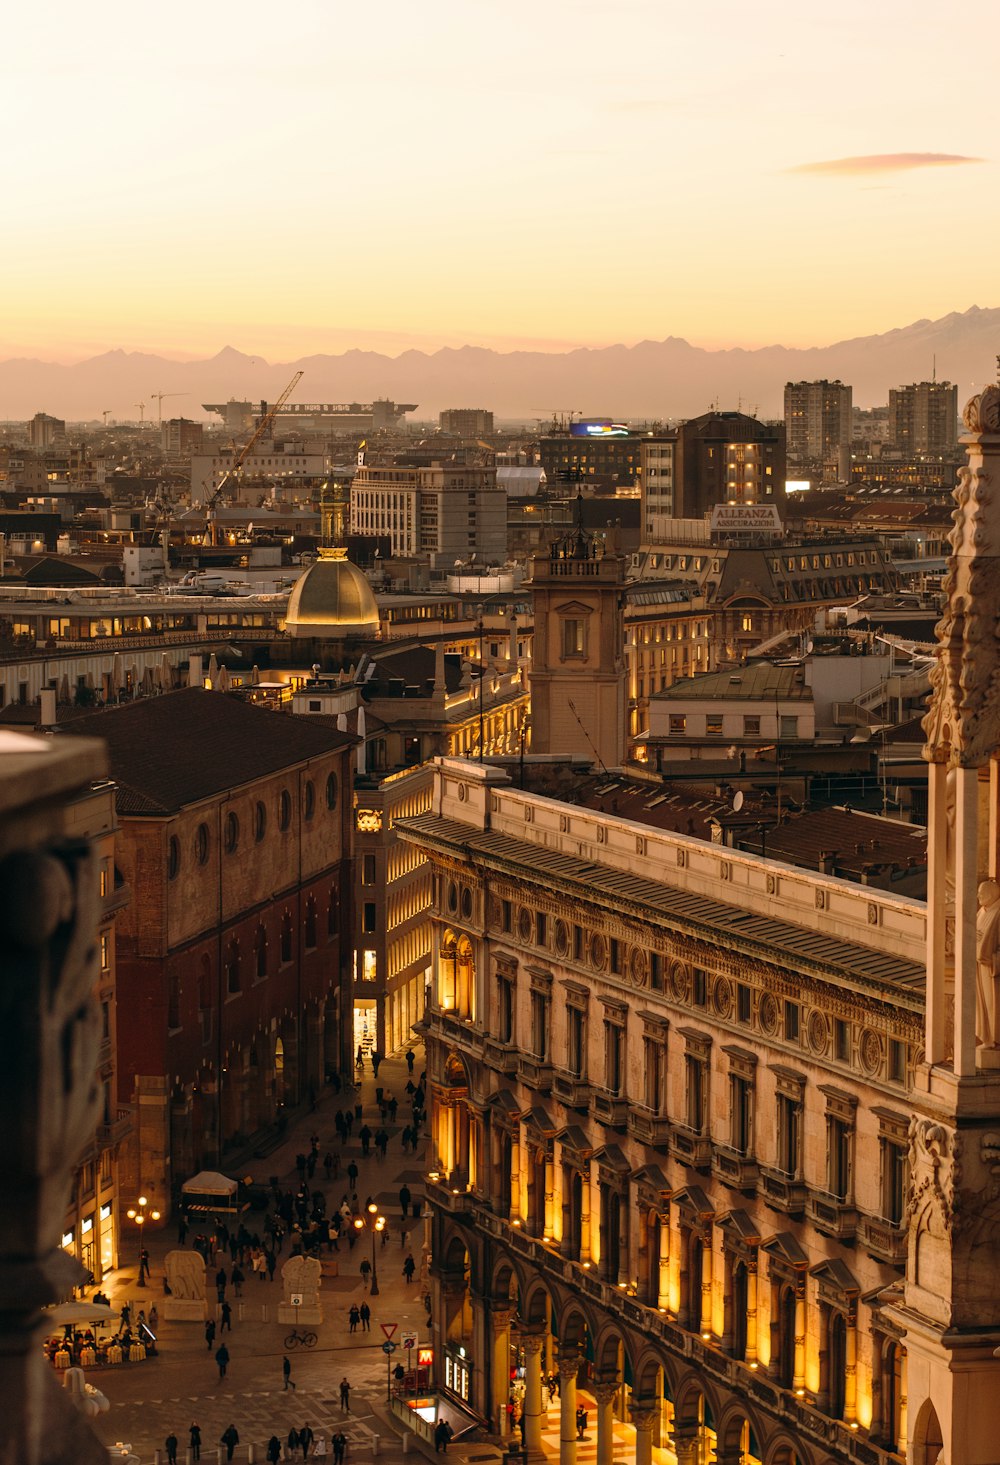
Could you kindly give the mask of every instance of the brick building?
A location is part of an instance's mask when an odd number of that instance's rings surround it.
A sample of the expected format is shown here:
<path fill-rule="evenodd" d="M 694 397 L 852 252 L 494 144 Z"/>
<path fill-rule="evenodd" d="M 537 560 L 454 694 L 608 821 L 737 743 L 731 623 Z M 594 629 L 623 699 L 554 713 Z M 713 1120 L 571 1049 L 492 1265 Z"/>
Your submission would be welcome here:
<path fill-rule="evenodd" d="M 351 735 L 301 719 L 283 718 L 217 693 L 193 688 L 77 720 L 70 731 L 105 738 L 118 791 L 118 865 L 133 895 L 117 924 L 117 1017 L 120 1099 L 135 1104 L 128 1181 L 166 1215 L 173 1184 L 207 1164 L 219 1167 L 256 1132 L 322 1084 L 326 1070 L 350 1066 L 350 897 Z"/>

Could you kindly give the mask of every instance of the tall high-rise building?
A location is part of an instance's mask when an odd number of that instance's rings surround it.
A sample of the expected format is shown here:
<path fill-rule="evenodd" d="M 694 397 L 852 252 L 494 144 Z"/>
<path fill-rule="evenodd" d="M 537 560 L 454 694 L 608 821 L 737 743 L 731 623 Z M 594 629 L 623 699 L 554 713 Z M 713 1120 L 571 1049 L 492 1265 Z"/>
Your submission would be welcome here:
<path fill-rule="evenodd" d="M 644 438 L 638 444 L 638 478 L 641 490 L 643 543 L 650 544 L 672 539 L 675 519 L 701 519 L 716 505 L 774 505 L 784 514 L 786 469 L 785 430 L 783 424 L 763 422 L 742 412 L 715 410 L 685 422 L 674 431 Z"/>
<path fill-rule="evenodd" d="M 852 435 L 852 387 L 837 380 L 787 382 L 784 391 L 784 416 L 788 457 L 794 459 L 823 461 L 837 458 L 843 449 L 849 449 Z"/>
<path fill-rule="evenodd" d="M 949 382 L 924 381 L 889 390 L 889 441 L 902 452 L 923 453 L 943 451 L 956 446 L 958 426 L 957 386 Z"/>
<path fill-rule="evenodd" d="M 203 446 L 203 424 L 180 417 L 163 421 L 161 428 L 161 450 L 168 456 L 182 456 L 201 451 Z"/>
<path fill-rule="evenodd" d="M 65 442 L 66 434 L 66 426 L 65 421 L 39 411 L 28 424 L 28 439 L 33 448 L 46 448 Z"/>

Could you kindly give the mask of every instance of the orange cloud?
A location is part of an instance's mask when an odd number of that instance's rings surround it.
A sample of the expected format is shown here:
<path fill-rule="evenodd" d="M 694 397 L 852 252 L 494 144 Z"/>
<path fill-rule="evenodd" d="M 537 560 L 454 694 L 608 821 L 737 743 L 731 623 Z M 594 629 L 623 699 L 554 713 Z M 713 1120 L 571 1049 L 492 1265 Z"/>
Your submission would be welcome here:
<path fill-rule="evenodd" d="M 926 167 L 952 166 L 985 162 L 983 158 L 932 152 L 905 152 L 849 157 L 801 164 L 786 171 L 794 173 L 855 175 L 909 170 Z"/>

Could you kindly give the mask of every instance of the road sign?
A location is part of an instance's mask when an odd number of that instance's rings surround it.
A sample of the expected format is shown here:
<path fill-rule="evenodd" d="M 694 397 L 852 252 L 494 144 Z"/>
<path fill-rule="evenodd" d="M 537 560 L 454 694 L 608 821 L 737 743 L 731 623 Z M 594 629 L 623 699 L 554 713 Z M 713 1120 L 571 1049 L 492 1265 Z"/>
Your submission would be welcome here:
<path fill-rule="evenodd" d="M 404 1334 L 401 1338 L 401 1346 L 408 1351 L 411 1350 L 417 1346 L 417 1336 L 414 1334 Z"/>
<path fill-rule="evenodd" d="M 384 1323 L 380 1324 L 381 1329 L 387 1339 L 392 1339 L 398 1328 L 398 1324 L 394 1322 L 392 1323 Z"/>
<path fill-rule="evenodd" d="M 386 1340 L 382 1345 L 382 1350 L 388 1357 L 396 1350 L 397 1346 L 392 1340 Z"/>

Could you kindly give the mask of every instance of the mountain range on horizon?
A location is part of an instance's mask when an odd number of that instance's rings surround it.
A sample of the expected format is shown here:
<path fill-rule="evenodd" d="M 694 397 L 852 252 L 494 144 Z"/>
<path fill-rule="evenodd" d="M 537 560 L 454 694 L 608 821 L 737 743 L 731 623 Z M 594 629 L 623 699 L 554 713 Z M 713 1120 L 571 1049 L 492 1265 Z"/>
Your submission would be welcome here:
<path fill-rule="evenodd" d="M 891 386 L 935 378 L 958 383 L 959 406 L 986 382 L 996 380 L 1000 332 L 1000 308 L 973 307 L 932 321 L 925 319 L 882 334 L 841 341 L 825 347 L 701 348 L 679 338 L 559 352 L 510 351 L 468 346 L 432 351 L 408 350 L 395 357 L 357 349 L 274 364 L 227 347 L 211 358 L 177 362 L 152 353 L 113 350 L 69 366 L 21 357 L 0 361 L 0 420 L 25 420 L 41 410 L 72 422 L 98 420 L 106 409 L 117 421 L 138 421 L 140 400 L 145 403 L 146 421 L 154 420 L 155 393 L 164 393 L 163 415 L 205 418 L 202 403 L 237 398 L 275 400 L 296 370 L 305 372 L 294 399 L 304 402 L 366 402 L 378 397 L 419 404 L 415 420 L 431 420 L 445 407 L 485 407 L 499 419 L 547 419 L 555 412 L 651 420 L 692 417 L 716 404 L 725 410 L 740 407 L 768 419 L 782 416 L 785 381 L 836 377 L 852 386 L 856 407 L 885 405 Z"/>

